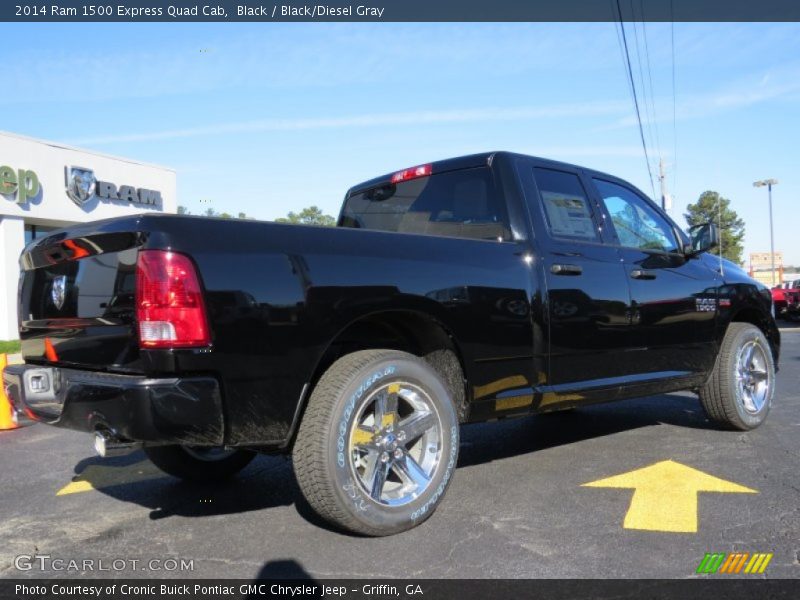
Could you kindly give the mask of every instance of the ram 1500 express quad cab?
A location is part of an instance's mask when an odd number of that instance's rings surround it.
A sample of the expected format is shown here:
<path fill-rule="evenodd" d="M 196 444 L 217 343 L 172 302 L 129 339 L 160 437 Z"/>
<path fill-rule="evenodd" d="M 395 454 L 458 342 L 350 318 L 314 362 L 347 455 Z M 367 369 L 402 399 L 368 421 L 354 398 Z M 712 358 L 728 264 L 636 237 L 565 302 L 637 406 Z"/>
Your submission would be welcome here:
<path fill-rule="evenodd" d="M 734 266 L 706 253 L 718 240 L 712 223 L 685 233 L 636 187 L 611 175 L 562 163 L 502 151 L 450 159 L 402 170 L 355 185 L 346 194 L 336 228 L 170 215 L 140 215 L 76 225 L 31 242 L 20 257 L 19 324 L 24 364 L 6 368 L 4 382 L 15 409 L 36 420 L 94 434 L 101 454 L 139 447 L 165 472 L 181 478 L 207 480 L 227 477 L 244 468 L 257 452 L 291 454 L 300 490 L 316 512 L 340 528 L 369 535 L 389 535 L 420 524 L 434 512 L 456 471 L 460 424 L 531 414 L 678 390 L 696 390 L 709 419 L 725 427 L 747 431 L 764 422 L 772 402 L 780 339 L 773 316 L 770 290 Z"/>

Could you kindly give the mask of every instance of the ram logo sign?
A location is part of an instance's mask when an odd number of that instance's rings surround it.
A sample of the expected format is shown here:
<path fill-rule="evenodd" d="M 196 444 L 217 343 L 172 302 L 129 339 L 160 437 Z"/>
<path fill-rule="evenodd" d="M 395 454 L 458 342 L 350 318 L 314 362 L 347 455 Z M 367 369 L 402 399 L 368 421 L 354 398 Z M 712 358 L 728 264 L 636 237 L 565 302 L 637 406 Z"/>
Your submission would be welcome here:
<path fill-rule="evenodd" d="M 757 553 L 735 552 L 733 553 L 706 553 L 700 564 L 697 568 L 696 573 L 701 574 L 712 574 L 716 573 L 723 574 L 763 574 L 772 558 L 774 553 Z"/>
<path fill-rule="evenodd" d="M 75 167 L 71 167 L 67 169 L 66 182 L 66 192 L 69 198 L 79 206 L 81 206 L 86 202 L 94 195 L 96 186 L 96 179 L 92 170 Z"/>
<path fill-rule="evenodd" d="M 162 200 L 160 191 L 126 185 L 117 186 L 116 184 L 97 179 L 93 170 L 80 167 L 65 167 L 66 193 L 78 206 L 82 206 L 93 197 L 97 197 L 100 201 L 112 201 L 123 202 L 147 206 L 160 207 Z"/>

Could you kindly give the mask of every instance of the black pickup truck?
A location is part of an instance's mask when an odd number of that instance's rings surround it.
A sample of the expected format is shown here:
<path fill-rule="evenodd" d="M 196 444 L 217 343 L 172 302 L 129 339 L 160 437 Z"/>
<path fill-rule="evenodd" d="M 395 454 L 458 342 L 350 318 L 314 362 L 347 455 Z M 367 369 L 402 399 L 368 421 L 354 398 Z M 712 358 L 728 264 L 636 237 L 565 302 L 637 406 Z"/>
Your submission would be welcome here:
<path fill-rule="evenodd" d="M 6 368 L 3 380 L 14 407 L 32 419 L 94 434 L 101 455 L 141 447 L 157 466 L 176 477 L 211 480 L 236 474 L 259 452 L 291 454 L 300 488 L 314 510 L 340 528 L 369 535 L 385 535 L 411 528 L 429 517 L 446 492 L 458 459 L 459 425 L 679 390 L 695 390 L 711 421 L 743 431 L 762 424 L 771 406 L 780 341 L 769 291 L 735 266 L 705 253 L 717 242 L 717 229 L 709 223 L 687 235 L 638 189 L 613 176 L 572 165 L 499 151 L 426 164 L 363 182 L 348 190 L 336 228 L 164 215 L 125 217 L 75 226 L 34 241 L 23 251 L 19 296 L 20 334 L 25 364 Z"/>

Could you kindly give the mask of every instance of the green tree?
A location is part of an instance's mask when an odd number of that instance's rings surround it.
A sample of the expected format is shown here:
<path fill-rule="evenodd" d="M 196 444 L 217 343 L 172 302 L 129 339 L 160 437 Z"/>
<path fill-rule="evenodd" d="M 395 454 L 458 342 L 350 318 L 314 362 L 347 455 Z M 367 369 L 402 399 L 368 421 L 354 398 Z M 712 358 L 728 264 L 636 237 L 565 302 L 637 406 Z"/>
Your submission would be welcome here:
<path fill-rule="evenodd" d="M 190 212 L 185 206 L 179 205 L 177 208 L 177 214 L 182 215 L 188 215 L 192 214 Z"/>
<path fill-rule="evenodd" d="M 687 212 L 683 215 L 690 227 L 713 221 L 720 229 L 720 246 L 710 251 L 716 255 L 721 253 L 723 257 L 737 264 L 742 264 L 743 244 L 745 233 L 745 223 L 730 207 L 730 200 L 722 197 L 716 191 L 706 191 L 701 194 L 696 203 L 687 206 Z"/>
<path fill-rule="evenodd" d="M 237 217 L 234 217 L 231 213 L 225 212 L 218 212 L 211 208 L 207 208 L 200 216 L 228 219 L 250 219 L 244 212 L 239 212 Z M 178 214 L 191 214 L 185 207 L 179 206 L 178 209 Z"/>
<path fill-rule="evenodd" d="M 276 222 L 287 223 L 310 225 L 327 226 L 334 226 L 336 222 L 335 218 L 329 215 L 324 214 L 321 209 L 316 206 L 311 206 L 301 210 L 299 213 L 289 212 L 286 217 L 276 219 Z"/>

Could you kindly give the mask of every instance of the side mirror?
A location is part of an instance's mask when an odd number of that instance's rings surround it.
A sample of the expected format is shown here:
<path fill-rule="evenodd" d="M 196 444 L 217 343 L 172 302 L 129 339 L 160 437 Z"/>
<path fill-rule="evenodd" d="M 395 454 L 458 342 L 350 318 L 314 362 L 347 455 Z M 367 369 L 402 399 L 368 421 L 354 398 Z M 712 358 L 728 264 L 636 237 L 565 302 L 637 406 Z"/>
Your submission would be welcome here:
<path fill-rule="evenodd" d="M 692 256 L 700 254 L 709 250 L 719 245 L 719 229 L 712 221 L 704 224 L 694 226 L 689 229 L 691 244 L 685 249 L 687 255 Z"/>

